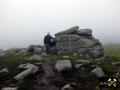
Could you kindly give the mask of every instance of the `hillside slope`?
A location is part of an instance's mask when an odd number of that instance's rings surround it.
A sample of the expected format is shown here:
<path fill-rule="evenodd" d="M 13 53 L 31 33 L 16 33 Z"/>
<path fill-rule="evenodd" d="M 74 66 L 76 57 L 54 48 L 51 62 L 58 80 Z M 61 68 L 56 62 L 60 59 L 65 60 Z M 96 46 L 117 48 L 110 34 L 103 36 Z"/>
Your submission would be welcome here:
<path fill-rule="evenodd" d="M 106 44 L 108 45 L 104 45 L 104 47 L 105 51 L 104 51 L 106 55 L 108 55 L 120 58 L 120 44 Z"/>

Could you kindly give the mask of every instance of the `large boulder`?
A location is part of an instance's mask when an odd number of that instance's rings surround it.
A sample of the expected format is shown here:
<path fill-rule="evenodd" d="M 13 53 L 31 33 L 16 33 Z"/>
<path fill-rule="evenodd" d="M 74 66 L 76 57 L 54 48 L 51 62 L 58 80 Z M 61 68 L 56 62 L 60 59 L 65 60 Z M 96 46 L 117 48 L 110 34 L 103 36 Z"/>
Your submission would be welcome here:
<path fill-rule="evenodd" d="M 80 27 L 76 26 L 74 27 L 73 27 L 65 31 L 60 32 L 56 34 L 55 33 L 55 38 L 57 42 L 56 45 L 56 47 L 60 54 L 61 53 L 83 53 L 87 54 L 92 57 L 97 58 L 101 56 L 103 56 L 104 53 L 102 52 L 104 51 L 103 47 L 101 43 L 98 39 L 95 39 L 92 35 L 92 30 L 90 29 L 80 29 L 78 28 Z"/>

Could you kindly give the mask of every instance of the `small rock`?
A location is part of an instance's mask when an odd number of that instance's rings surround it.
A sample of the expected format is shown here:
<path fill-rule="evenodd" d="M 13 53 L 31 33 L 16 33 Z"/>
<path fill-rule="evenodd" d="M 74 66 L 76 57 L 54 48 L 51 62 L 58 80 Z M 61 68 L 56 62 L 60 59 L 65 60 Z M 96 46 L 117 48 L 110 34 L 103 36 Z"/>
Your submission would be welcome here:
<path fill-rule="evenodd" d="M 40 54 L 42 52 L 43 46 L 39 45 L 31 45 L 29 46 L 27 51 L 29 52 L 27 53 L 36 54 Z"/>
<path fill-rule="evenodd" d="M 118 79 L 119 82 L 120 80 L 120 66 L 117 71 L 116 76 Z"/>
<path fill-rule="evenodd" d="M 17 67 L 20 68 L 27 69 L 22 72 L 18 74 L 14 77 L 14 79 L 19 80 L 24 79 L 27 75 L 37 73 L 35 72 L 39 71 L 39 67 L 36 66 L 32 64 L 28 63 L 26 64 L 22 64 Z"/>
<path fill-rule="evenodd" d="M 38 67 L 32 64 L 28 63 L 26 64 L 22 64 L 17 67 L 20 68 L 27 69 L 32 68 L 38 68 Z"/>
<path fill-rule="evenodd" d="M 113 62 L 112 65 L 120 65 L 120 62 Z"/>
<path fill-rule="evenodd" d="M 77 53 L 73 53 L 73 56 L 77 56 L 79 54 Z"/>
<path fill-rule="evenodd" d="M 40 69 L 36 68 L 30 68 L 28 69 L 27 69 L 20 73 L 15 76 L 14 79 L 18 80 L 22 80 L 23 79 L 30 74 L 34 74 L 35 73 Z"/>
<path fill-rule="evenodd" d="M 2 51 L 4 50 L 0 49 L 0 53 L 4 52 Z"/>
<path fill-rule="evenodd" d="M 12 48 L 5 51 L 7 53 L 16 53 L 20 51 L 21 51 L 22 48 Z"/>
<path fill-rule="evenodd" d="M 33 54 L 35 49 L 35 45 L 31 45 L 29 46 L 27 51 L 29 52 L 27 53 L 32 53 Z"/>
<path fill-rule="evenodd" d="M 34 63 L 34 65 L 42 65 L 42 63 Z"/>
<path fill-rule="evenodd" d="M 55 65 L 55 69 L 60 72 L 61 71 L 65 70 L 72 69 L 72 66 L 70 60 L 57 60 L 56 64 Z"/>
<path fill-rule="evenodd" d="M 0 56 L 3 57 L 4 57 L 6 53 L 2 52 L 4 53 L 0 53 Z"/>
<path fill-rule="evenodd" d="M 42 52 L 42 48 L 36 47 L 35 46 L 34 53 L 35 54 L 40 54 Z"/>
<path fill-rule="evenodd" d="M 92 68 L 96 68 L 100 66 L 97 65 L 91 65 Z"/>
<path fill-rule="evenodd" d="M 47 54 L 43 52 L 41 55 L 43 57 L 47 57 L 48 55 Z"/>
<path fill-rule="evenodd" d="M 44 59 L 42 57 L 37 55 L 35 55 L 31 56 L 28 60 L 39 60 L 40 61 Z"/>
<path fill-rule="evenodd" d="M 20 51 L 15 55 L 22 55 L 20 54 L 25 55 L 27 54 L 27 50 L 25 49 L 24 49 Z"/>
<path fill-rule="evenodd" d="M 17 90 L 18 87 L 4 87 L 0 90 Z"/>
<path fill-rule="evenodd" d="M 69 59 L 71 57 L 67 56 L 63 55 L 65 56 L 61 56 L 65 59 Z"/>
<path fill-rule="evenodd" d="M 64 86 L 61 90 L 75 90 L 76 86 L 77 86 L 76 83 L 70 83 L 72 84 L 68 84 Z"/>
<path fill-rule="evenodd" d="M 88 60 L 76 60 L 76 63 L 90 63 L 90 61 Z"/>
<path fill-rule="evenodd" d="M 6 72 L 6 73 L 10 71 L 6 68 L 2 68 L 4 69 L 0 70 L 0 73 Z"/>
<path fill-rule="evenodd" d="M 84 63 L 82 64 L 77 64 L 76 63 L 75 68 L 78 69 L 82 66 L 85 65 Z"/>
<path fill-rule="evenodd" d="M 96 68 L 92 70 L 92 74 L 93 73 L 99 77 L 104 77 L 105 75 L 105 74 L 102 69 L 103 68 L 97 67 Z"/>

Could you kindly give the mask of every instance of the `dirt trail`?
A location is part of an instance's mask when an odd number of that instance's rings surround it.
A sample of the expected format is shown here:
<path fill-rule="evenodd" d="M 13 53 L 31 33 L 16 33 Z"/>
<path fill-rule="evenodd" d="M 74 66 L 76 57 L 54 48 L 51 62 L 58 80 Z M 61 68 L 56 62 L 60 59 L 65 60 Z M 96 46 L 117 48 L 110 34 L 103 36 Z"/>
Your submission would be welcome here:
<path fill-rule="evenodd" d="M 42 77 L 38 75 L 37 81 L 37 85 L 35 86 L 35 90 L 61 90 L 49 81 L 56 76 L 53 70 L 53 69 L 52 65 L 51 65 L 49 60 L 46 58 L 45 58 L 42 65 L 44 72 L 45 72 L 43 76 Z"/>

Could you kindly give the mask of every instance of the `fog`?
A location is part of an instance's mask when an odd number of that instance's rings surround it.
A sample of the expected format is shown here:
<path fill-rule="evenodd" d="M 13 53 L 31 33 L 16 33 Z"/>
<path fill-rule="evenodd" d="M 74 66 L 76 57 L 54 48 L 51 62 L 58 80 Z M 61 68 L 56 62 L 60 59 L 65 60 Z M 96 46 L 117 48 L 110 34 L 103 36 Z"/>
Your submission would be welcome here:
<path fill-rule="evenodd" d="M 65 30 L 73 26 L 80 26 L 80 28 L 88 28 L 92 29 L 94 37 L 98 38 L 103 44 L 112 43 L 120 43 L 120 0 L 0 0 L 0 48 L 2 49 L 6 49 L 14 47 L 26 47 L 30 45 L 31 44 L 42 44 L 43 46 L 43 40 L 44 36 L 47 32 L 51 32 L 52 35 L 60 31 Z"/>

